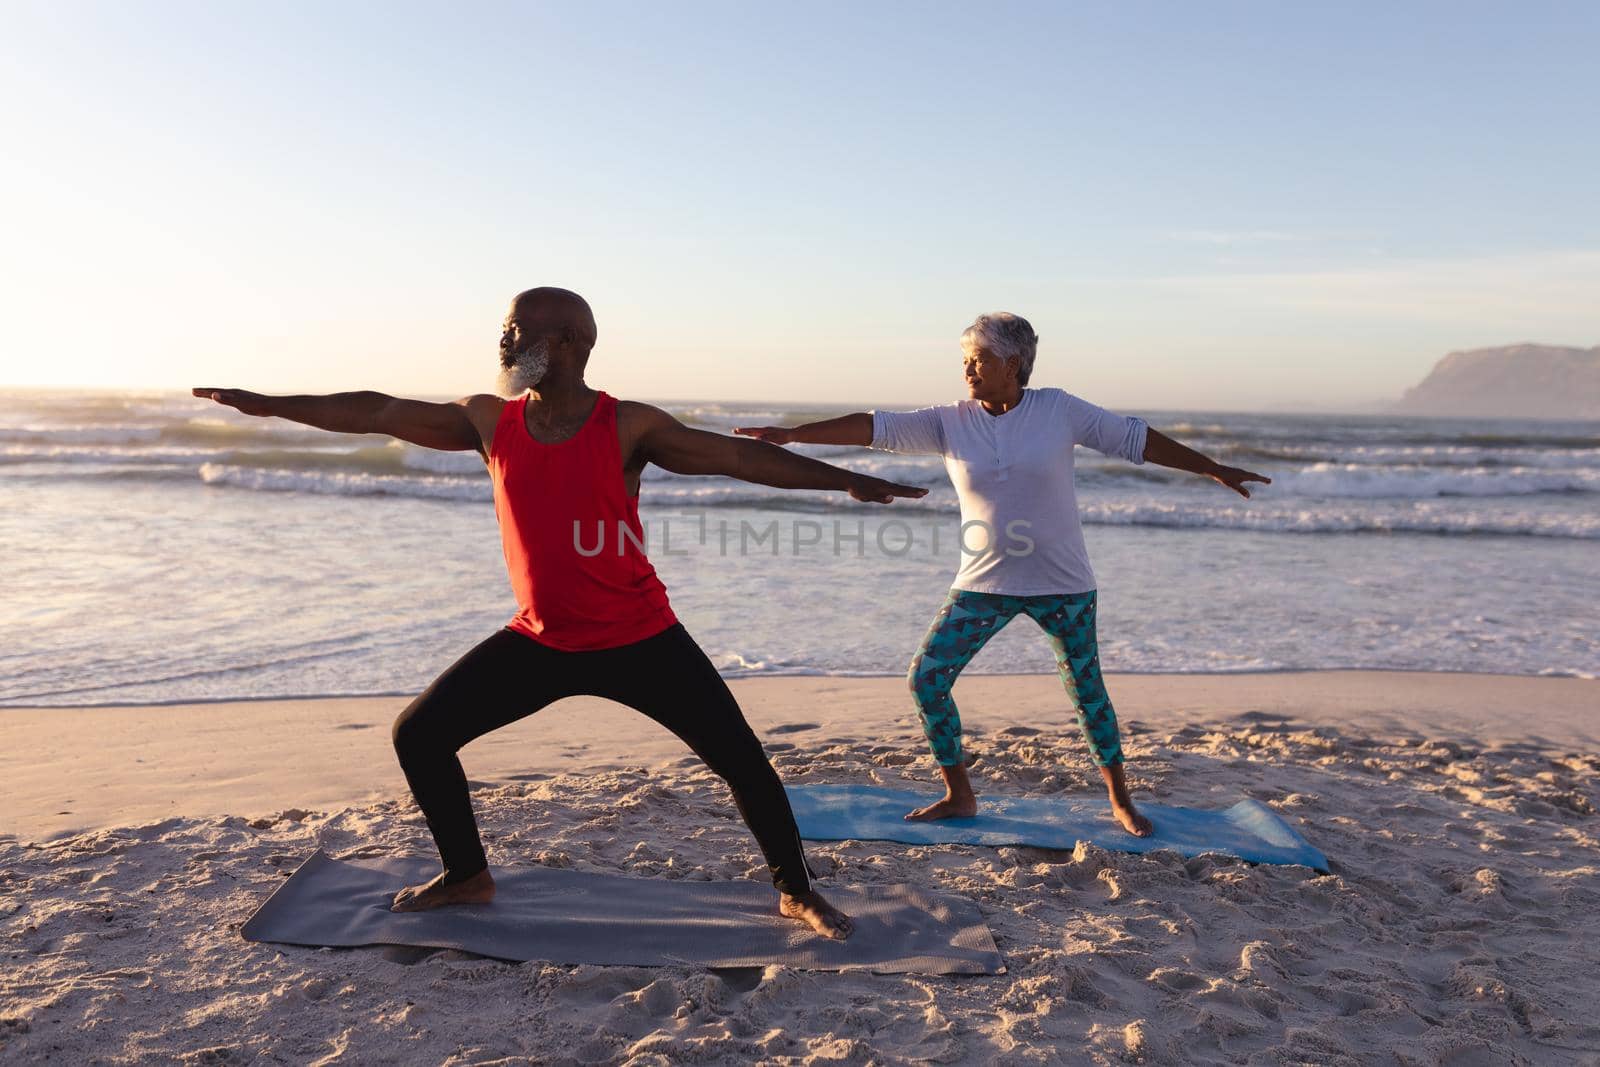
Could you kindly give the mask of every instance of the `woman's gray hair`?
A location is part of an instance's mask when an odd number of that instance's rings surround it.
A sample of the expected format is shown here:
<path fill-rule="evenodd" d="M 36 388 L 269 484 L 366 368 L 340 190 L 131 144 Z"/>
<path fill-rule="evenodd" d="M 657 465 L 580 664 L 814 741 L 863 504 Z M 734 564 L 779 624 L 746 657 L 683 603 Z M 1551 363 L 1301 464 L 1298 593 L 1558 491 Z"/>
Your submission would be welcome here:
<path fill-rule="evenodd" d="M 1027 320 L 1010 312 L 994 312 L 980 315 L 961 335 L 961 342 L 964 348 L 981 348 L 1008 363 L 1019 359 L 1018 380 L 1020 385 L 1026 386 L 1032 371 L 1037 349 L 1038 337 Z"/>

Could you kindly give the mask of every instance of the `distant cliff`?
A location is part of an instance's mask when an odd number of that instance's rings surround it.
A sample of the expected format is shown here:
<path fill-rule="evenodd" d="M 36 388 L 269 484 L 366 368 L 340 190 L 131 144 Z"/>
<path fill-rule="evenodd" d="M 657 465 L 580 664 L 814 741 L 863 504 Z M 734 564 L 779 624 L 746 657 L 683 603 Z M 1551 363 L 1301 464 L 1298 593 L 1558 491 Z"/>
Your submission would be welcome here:
<path fill-rule="evenodd" d="M 1513 345 L 1454 352 L 1441 359 L 1423 381 L 1406 392 L 1395 409 L 1401 413 L 1449 416 L 1495 416 L 1511 418 L 1600 418 L 1600 346 L 1591 349 L 1533 344 Z"/>

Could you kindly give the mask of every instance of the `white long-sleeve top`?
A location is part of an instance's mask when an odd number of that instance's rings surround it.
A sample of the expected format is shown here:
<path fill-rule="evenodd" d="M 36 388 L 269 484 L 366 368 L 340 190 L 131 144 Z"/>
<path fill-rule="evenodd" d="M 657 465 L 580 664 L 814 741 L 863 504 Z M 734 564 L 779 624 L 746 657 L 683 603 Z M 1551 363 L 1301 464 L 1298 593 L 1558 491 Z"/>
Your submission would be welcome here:
<path fill-rule="evenodd" d="M 1012 595 L 1080 593 L 1097 587 L 1088 557 L 1075 497 L 1074 446 L 1079 445 L 1142 464 L 1148 425 L 1139 418 L 1115 414 L 1056 388 L 1028 388 L 1014 409 L 992 416 L 974 399 L 904 412 L 873 411 L 873 448 L 892 452 L 941 455 L 958 497 L 962 524 L 961 565 L 952 586 L 957 589 Z"/>

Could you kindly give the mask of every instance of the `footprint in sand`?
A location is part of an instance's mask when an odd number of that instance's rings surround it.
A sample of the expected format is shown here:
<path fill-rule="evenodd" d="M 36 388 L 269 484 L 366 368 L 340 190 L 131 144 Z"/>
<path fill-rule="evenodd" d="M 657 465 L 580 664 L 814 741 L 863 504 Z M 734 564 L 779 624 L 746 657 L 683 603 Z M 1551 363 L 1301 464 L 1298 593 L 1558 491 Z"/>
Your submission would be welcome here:
<path fill-rule="evenodd" d="M 813 723 L 795 723 L 776 726 L 766 731 L 768 734 L 783 734 L 801 732 L 818 729 L 820 725 Z"/>
<path fill-rule="evenodd" d="M 444 951 L 443 949 L 427 947 L 395 945 L 382 947 L 381 956 L 387 961 L 407 966 L 415 965 Z"/>
<path fill-rule="evenodd" d="M 748 993 L 760 985 L 764 974 L 764 967 L 735 967 L 733 968 L 707 968 L 711 973 L 721 979 L 726 988 L 736 994 Z"/>

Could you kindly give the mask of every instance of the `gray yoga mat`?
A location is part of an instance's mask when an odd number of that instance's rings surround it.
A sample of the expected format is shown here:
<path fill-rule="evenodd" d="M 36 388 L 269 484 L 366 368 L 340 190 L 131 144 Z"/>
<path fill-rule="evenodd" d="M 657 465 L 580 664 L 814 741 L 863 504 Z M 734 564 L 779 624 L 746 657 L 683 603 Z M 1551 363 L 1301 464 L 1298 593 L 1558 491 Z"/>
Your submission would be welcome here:
<path fill-rule="evenodd" d="M 966 899 L 930 894 L 907 885 L 824 888 L 826 896 L 855 919 L 854 934 L 843 942 L 824 938 L 776 913 L 777 896 L 771 886 L 749 881 L 692 881 L 637 878 L 531 866 L 496 869 L 497 896 L 493 904 L 408 913 L 390 912 L 389 903 L 400 886 L 425 881 L 438 873 L 437 861 L 411 857 L 340 861 L 318 850 L 262 904 L 241 930 L 247 940 L 310 946 L 357 946 L 385 944 L 458 949 L 505 960 L 648 966 L 684 963 L 708 967 L 751 967 L 778 964 L 813 970 L 868 970 L 885 973 L 988 974 L 1004 971 L 1003 961 L 976 906 Z"/>

